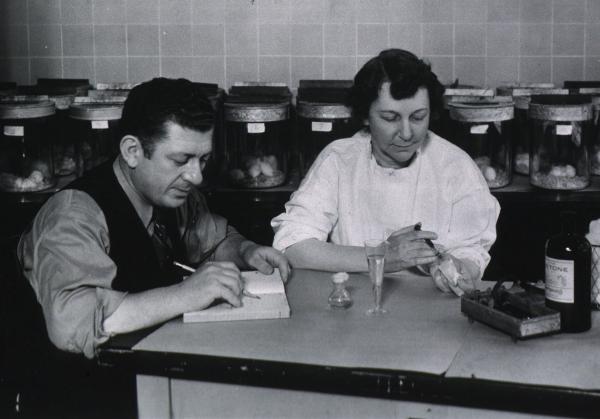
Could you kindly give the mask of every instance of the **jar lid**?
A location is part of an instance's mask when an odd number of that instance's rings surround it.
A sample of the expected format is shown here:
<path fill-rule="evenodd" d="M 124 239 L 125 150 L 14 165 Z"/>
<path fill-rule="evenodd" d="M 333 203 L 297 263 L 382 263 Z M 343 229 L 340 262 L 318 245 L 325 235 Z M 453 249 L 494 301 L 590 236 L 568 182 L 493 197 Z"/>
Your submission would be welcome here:
<path fill-rule="evenodd" d="M 74 119 L 81 120 L 119 120 L 121 117 L 123 107 L 121 104 L 99 103 L 73 103 L 69 109 L 69 116 Z"/>
<path fill-rule="evenodd" d="M 224 107 L 225 111 L 225 119 L 228 121 L 243 122 L 268 122 L 281 121 L 289 119 L 289 102 L 283 102 L 281 103 L 263 103 L 259 104 L 253 103 L 225 103 Z"/>
<path fill-rule="evenodd" d="M 529 109 L 529 105 L 531 101 L 532 96 L 544 94 L 559 95 L 568 95 L 570 90 L 566 89 L 557 88 L 555 89 L 546 89 L 542 90 L 536 89 L 517 89 L 513 91 L 513 97 L 515 104 L 515 108 L 525 110 Z"/>
<path fill-rule="evenodd" d="M 455 96 L 443 96 L 444 106 L 445 109 L 449 109 L 449 104 L 457 102 L 462 103 L 489 103 L 508 102 L 512 102 L 512 98 L 509 96 L 494 96 L 466 95 L 459 95 Z"/>
<path fill-rule="evenodd" d="M 512 101 L 508 102 L 505 101 L 499 102 L 479 103 L 473 103 L 453 102 L 449 104 L 450 117 L 454 120 L 464 122 L 494 122 L 510 120 L 514 118 L 514 105 Z"/>
<path fill-rule="evenodd" d="M 21 100 L 9 100 L 0 102 L 0 119 L 28 119 L 45 117 L 50 116 L 55 114 L 55 106 L 53 102 L 48 100 L 36 100 L 25 99 Z"/>
<path fill-rule="evenodd" d="M 592 119 L 592 100 L 590 96 L 584 95 L 537 95 L 532 97 L 529 107 L 528 117 L 532 119 L 555 121 L 584 121 Z"/>
<path fill-rule="evenodd" d="M 600 87 L 587 87 L 585 88 L 581 88 L 576 91 L 580 94 L 596 95 L 600 95 Z"/>
<path fill-rule="evenodd" d="M 485 88 L 446 88 L 444 92 L 444 96 L 488 96 L 486 97 L 493 96 L 495 94 L 493 89 Z"/>
<path fill-rule="evenodd" d="M 320 103 L 304 101 L 299 101 L 297 111 L 299 116 L 309 119 L 346 119 L 351 117 L 351 109 L 343 104 L 335 103 Z"/>
<path fill-rule="evenodd" d="M 512 83 L 504 85 L 498 86 L 496 89 L 498 95 L 507 95 L 509 96 L 514 95 L 514 90 L 544 90 L 556 88 L 554 83 Z"/>

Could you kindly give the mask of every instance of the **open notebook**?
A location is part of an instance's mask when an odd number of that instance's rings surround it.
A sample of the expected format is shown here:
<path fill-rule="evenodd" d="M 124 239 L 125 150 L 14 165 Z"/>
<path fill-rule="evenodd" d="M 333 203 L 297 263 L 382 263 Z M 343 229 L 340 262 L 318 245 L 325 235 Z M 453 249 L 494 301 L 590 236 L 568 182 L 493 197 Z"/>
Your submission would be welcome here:
<path fill-rule="evenodd" d="M 285 288 L 278 269 L 275 269 L 272 275 L 265 275 L 257 271 L 242 272 L 242 277 L 245 284 L 245 290 L 255 295 L 261 296 L 259 299 L 244 296 L 242 300 L 243 305 L 237 308 L 233 308 L 228 304 L 224 303 L 216 305 L 204 310 L 184 313 L 183 318 L 183 322 L 202 322 L 244 320 L 269 319 L 286 318 L 290 317 L 290 309 L 285 292 Z"/>

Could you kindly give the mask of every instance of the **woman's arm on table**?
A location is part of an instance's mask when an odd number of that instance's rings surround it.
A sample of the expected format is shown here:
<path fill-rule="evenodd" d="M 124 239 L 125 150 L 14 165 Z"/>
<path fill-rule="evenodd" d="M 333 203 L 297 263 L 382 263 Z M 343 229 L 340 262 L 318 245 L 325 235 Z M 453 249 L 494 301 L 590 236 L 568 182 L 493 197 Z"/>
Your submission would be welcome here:
<path fill-rule="evenodd" d="M 326 242 L 316 239 L 306 239 L 290 246 L 286 249 L 285 254 L 293 267 L 296 269 L 312 269 L 333 272 L 366 272 L 368 269 L 366 256 L 363 248 L 356 246 L 344 246 Z"/>

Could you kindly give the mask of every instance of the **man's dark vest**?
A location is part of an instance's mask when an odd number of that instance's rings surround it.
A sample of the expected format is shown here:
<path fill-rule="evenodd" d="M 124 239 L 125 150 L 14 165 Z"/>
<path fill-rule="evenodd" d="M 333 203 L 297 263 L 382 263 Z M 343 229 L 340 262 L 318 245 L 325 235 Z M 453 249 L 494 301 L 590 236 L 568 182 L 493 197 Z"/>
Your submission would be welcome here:
<path fill-rule="evenodd" d="M 109 257 L 114 261 L 117 267 L 117 272 L 111 286 L 117 291 L 138 292 L 173 284 L 181 281 L 181 276 L 171 264 L 165 264 L 160 262 L 163 258 L 159 257 L 153 241 L 131 202 L 118 182 L 112 167 L 112 162 L 108 162 L 99 166 L 68 185 L 65 189 L 74 189 L 82 191 L 91 196 L 101 209 L 107 222 L 110 245 Z M 170 242 L 170 250 L 166 260 L 175 259 L 186 262 L 183 244 L 178 233 L 175 210 L 154 208 L 155 220 L 164 226 Z"/>

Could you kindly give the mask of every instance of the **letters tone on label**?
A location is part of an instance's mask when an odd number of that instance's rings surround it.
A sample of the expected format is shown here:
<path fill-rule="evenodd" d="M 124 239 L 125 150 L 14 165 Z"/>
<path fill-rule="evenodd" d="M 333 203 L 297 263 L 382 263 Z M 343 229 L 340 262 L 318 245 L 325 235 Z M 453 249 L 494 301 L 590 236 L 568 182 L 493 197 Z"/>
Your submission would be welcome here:
<path fill-rule="evenodd" d="M 561 303 L 574 303 L 574 261 L 557 259 L 546 256 L 545 261 L 545 297 L 550 300 Z"/>

